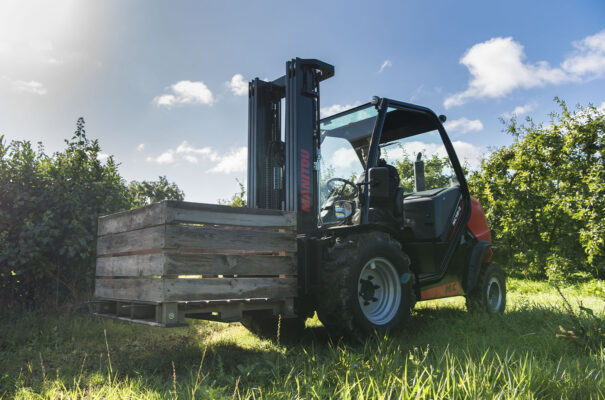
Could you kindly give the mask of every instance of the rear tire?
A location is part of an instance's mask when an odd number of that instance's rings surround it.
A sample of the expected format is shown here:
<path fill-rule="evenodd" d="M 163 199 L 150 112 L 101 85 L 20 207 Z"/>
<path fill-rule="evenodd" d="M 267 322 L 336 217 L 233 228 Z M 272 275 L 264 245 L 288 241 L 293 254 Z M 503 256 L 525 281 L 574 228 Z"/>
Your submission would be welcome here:
<path fill-rule="evenodd" d="M 318 287 L 316 298 L 319 318 L 332 336 L 347 336 L 361 339 L 375 332 L 382 333 L 398 328 L 406 323 L 410 315 L 413 292 L 412 287 L 412 276 L 409 269 L 410 259 L 402 250 L 399 243 L 383 232 L 360 233 L 337 238 L 334 245 L 327 249 L 327 254 L 320 268 Z"/>
<path fill-rule="evenodd" d="M 495 264 L 491 263 L 487 263 L 483 265 L 476 287 L 466 296 L 466 302 L 467 310 L 471 312 L 482 312 L 490 314 L 503 313 L 506 306 L 506 284 L 505 275 L 501 268 Z"/>

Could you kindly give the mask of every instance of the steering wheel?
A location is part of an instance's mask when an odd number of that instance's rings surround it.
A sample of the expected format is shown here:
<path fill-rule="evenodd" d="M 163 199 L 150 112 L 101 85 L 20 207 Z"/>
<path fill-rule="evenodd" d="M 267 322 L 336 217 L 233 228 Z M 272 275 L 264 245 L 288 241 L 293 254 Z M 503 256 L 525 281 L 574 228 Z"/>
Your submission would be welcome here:
<path fill-rule="evenodd" d="M 337 178 L 332 178 L 327 181 L 326 185 L 330 193 L 329 197 L 332 197 L 336 190 L 334 186 L 334 182 L 343 182 L 344 184 L 337 195 L 343 199 L 354 199 L 357 195 L 359 190 L 356 184 L 348 180 L 341 178 L 335 177 Z M 345 188 L 349 186 L 353 189 L 350 195 L 344 196 L 345 192 Z"/>

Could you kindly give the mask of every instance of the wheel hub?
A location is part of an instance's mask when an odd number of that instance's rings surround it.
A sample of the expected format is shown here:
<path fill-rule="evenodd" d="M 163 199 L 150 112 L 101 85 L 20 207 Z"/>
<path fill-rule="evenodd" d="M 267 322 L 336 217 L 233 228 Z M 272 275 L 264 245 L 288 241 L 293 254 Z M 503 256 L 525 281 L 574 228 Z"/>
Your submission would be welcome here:
<path fill-rule="evenodd" d="M 374 294 L 377 289 L 381 289 L 379 285 L 375 285 L 372 283 L 373 275 L 369 275 L 367 279 L 360 278 L 360 286 L 361 286 L 359 294 L 364 300 L 364 305 L 369 305 L 370 302 L 378 301 L 378 298 L 375 297 Z"/>
<path fill-rule="evenodd" d="M 383 325 L 388 323 L 396 316 L 400 306 L 402 292 L 399 275 L 397 271 L 391 262 L 385 258 L 379 257 L 375 257 L 368 261 L 361 270 L 358 281 L 358 300 L 362 311 L 365 317 L 372 323 L 376 325 Z"/>
<path fill-rule="evenodd" d="M 502 300 L 502 293 L 499 281 L 494 277 L 488 282 L 487 291 L 487 303 L 489 308 L 491 312 L 496 312 L 500 307 Z"/>

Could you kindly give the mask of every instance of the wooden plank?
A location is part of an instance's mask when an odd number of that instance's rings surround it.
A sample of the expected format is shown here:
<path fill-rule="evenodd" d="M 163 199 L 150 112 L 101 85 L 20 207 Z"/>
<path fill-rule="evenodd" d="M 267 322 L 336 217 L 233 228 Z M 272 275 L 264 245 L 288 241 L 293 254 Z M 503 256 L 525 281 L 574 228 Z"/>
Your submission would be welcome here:
<path fill-rule="evenodd" d="M 161 279 L 164 283 L 164 301 L 188 301 L 230 299 L 261 298 L 282 298 L 293 297 L 297 295 L 297 278 L 292 278 L 209 278 L 205 279 Z"/>
<path fill-rule="evenodd" d="M 262 298 L 284 298 L 297 296 L 297 278 L 217 278 L 195 279 L 125 279 L 95 279 L 95 298 L 129 301 L 170 302 L 231 299 Z"/>
<path fill-rule="evenodd" d="M 167 201 L 166 218 L 167 223 L 179 222 L 184 223 L 227 225 L 254 227 L 272 227 L 293 230 L 296 228 L 296 213 L 277 210 L 258 209 L 199 203 L 171 201 Z"/>
<path fill-rule="evenodd" d="M 96 261 L 96 276 L 145 276 L 164 275 L 165 257 L 163 253 L 153 253 L 151 254 L 142 254 L 113 257 L 99 257 Z"/>
<path fill-rule="evenodd" d="M 130 301 L 138 301 L 163 302 L 163 289 L 164 285 L 162 279 L 95 279 L 95 297 L 104 299 L 108 299 Z"/>
<path fill-rule="evenodd" d="M 164 247 L 165 237 L 165 225 L 160 225 L 127 232 L 119 233 L 98 237 L 97 244 L 97 255 L 117 254 L 136 251 L 156 249 L 160 249 Z"/>
<path fill-rule="evenodd" d="M 260 255 L 248 254 L 244 255 L 222 254 L 196 254 L 173 252 L 165 252 L 165 262 L 164 275 L 253 275 L 297 275 L 297 265 L 296 258 L 293 254 L 282 256 Z"/>
<path fill-rule="evenodd" d="M 283 232 L 276 232 L 249 230 L 235 230 L 186 225 L 166 225 L 166 231 L 164 248 L 203 249 L 207 250 L 226 249 L 251 250 L 262 251 L 283 251 L 296 252 L 296 240 L 295 233 Z"/>
<path fill-rule="evenodd" d="M 131 210 L 100 217 L 98 221 L 98 236 L 102 236 L 110 234 L 125 232 L 165 223 L 166 219 L 166 202 L 156 203 Z"/>

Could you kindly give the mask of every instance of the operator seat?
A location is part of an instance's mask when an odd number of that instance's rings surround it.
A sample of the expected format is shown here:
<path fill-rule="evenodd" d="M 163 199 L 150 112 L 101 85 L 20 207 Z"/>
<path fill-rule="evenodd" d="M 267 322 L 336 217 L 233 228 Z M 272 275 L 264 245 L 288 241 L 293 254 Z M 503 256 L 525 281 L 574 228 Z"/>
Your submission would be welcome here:
<path fill-rule="evenodd" d="M 400 179 L 397 169 L 393 166 L 388 164 L 384 159 L 380 158 L 377 163 L 376 167 L 384 167 L 388 169 L 389 175 L 388 191 L 389 195 L 387 199 L 372 199 L 371 207 L 380 208 L 385 211 L 386 211 L 393 217 L 400 218 L 403 214 L 403 188 L 399 187 Z"/>

